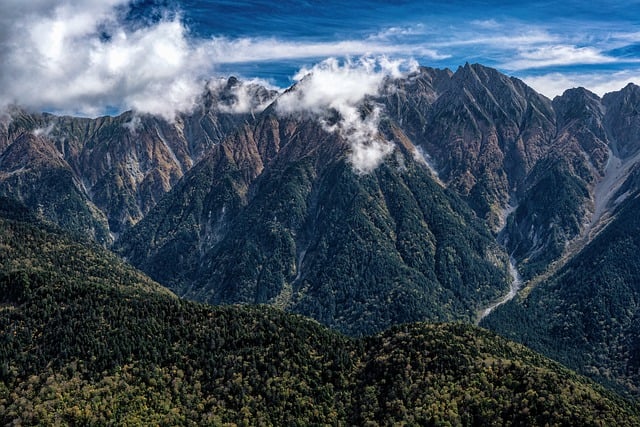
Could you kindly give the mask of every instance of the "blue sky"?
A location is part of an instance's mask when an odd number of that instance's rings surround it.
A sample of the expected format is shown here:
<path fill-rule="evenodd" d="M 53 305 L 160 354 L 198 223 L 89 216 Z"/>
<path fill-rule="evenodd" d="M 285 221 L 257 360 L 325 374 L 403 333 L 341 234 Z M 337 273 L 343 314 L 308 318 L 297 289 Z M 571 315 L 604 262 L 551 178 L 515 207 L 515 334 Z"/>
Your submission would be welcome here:
<path fill-rule="evenodd" d="M 191 0 L 181 2 L 187 23 L 199 37 L 219 37 L 230 42 L 242 40 L 246 43 L 246 51 L 258 51 L 262 64 L 249 60 L 242 62 L 235 56 L 223 61 L 221 68 L 226 71 L 239 70 L 274 78 L 281 84 L 299 62 L 311 62 L 327 56 L 374 54 L 416 58 L 420 64 L 455 69 L 466 62 L 478 62 L 524 79 L 551 98 L 568 88 L 581 84 L 601 94 L 620 88 L 640 75 L 640 1 L 539 1 L 519 2 L 497 1 L 395 1 L 316 1 L 294 2 L 237 1 L 208 2 Z"/>
<path fill-rule="evenodd" d="M 550 98 L 571 87 L 583 86 L 601 95 L 632 82 L 640 83 L 640 1 L 541 1 L 519 2 L 493 1 L 315 1 L 263 1 L 139 0 L 133 4 L 127 0 L 3 0 L 0 20 L 0 108 L 14 103 L 34 109 L 91 116 L 130 109 L 171 117 L 178 111 L 189 110 L 208 79 L 234 74 L 246 79 L 259 78 L 265 83 L 281 88 L 292 84 L 300 69 L 308 69 L 330 57 L 338 59 L 368 57 L 416 61 L 424 66 L 456 68 L 466 62 L 483 64 L 520 78 Z"/>

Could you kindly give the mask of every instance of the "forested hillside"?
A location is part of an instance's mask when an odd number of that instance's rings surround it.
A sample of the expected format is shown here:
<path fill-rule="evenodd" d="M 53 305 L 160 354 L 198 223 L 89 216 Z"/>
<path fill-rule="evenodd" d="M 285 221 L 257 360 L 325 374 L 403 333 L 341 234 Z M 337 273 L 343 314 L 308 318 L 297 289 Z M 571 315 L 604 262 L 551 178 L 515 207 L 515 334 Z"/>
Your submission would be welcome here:
<path fill-rule="evenodd" d="M 416 324 L 396 327 L 382 334 L 357 340 L 346 338 L 311 321 L 269 307 L 212 307 L 179 299 L 99 247 L 76 242 L 52 225 L 43 224 L 24 207 L 2 198 L 0 235 L 0 418 L 4 424 L 40 425 L 69 424 L 205 424 L 216 425 L 228 422 L 241 425 L 384 424 L 401 421 L 420 424 L 522 424 L 639 425 L 638 407 L 531 351 L 473 326 Z"/>
<path fill-rule="evenodd" d="M 367 175 L 356 172 L 349 160 L 350 143 L 338 134 L 326 132 L 318 122 L 295 116 L 284 119 L 267 110 L 255 124 L 243 126 L 218 145 L 179 182 L 140 223 L 122 235 L 115 248 L 123 257 L 184 298 L 211 303 L 270 303 L 313 318 L 339 331 L 356 336 L 378 332 L 400 322 L 474 320 L 477 312 L 508 289 L 507 258 L 489 229 L 454 191 L 442 187 L 398 126 L 390 120 L 383 123 L 385 132 L 399 143 L 394 154 Z"/>
<path fill-rule="evenodd" d="M 583 373 L 635 396 L 640 395 L 640 233 L 640 201 L 636 193 L 622 204 L 616 212 L 612 222 L 577 256 L 547 281 L 528 291 L 521 297 L 498 309 L 481 324 L 544 353 Z"/>

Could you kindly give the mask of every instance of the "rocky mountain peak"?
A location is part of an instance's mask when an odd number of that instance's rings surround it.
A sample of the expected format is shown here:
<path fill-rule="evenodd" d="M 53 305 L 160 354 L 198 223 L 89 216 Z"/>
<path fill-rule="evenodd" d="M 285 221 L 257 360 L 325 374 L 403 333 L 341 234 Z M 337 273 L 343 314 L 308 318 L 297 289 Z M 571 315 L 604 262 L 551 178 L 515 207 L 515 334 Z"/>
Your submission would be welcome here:
<path fill-rule="evenodd" d="M 608 129 L 615 143 L 615 148 L 618 154 L 621 158 L 625 158 L 635 155 L 640 149 L 640 86 L 630 83 L 626 87 L 619 91 L 605 94 L 602 101 L 607 110 L 605 121 Z"/>
<path fill-rule="evenodd" d="M 580 87 L 567 90 L 560 96 L 555 97 L 553 101 L 553 106 L 557 116 L 558 127 L 561 128 L 573 120 L 601 120 L 604 116 L 604 110 L 600 98 L 592 92 Z"/>
<path fill-rule="evenodd" d="M 565 91 L 562 96 L 554 97 L 553 104 L 557 119 L 558 134 L 556 138 L 559 143 L 559 149 L 566 153 L 570 150 L 574 150 L 572 154 L 566 154 L 573 159 L 570 163 L 581 162 L 584 156 L 589 159 L 589 163 L 576 168 L 575 174 L 580 176 L 587 182 L 593 183 L 597 175 L 603 174 L 609 155 L 609 142 L 604 123 L 605 108 L 597 95 L 583 88 L 576 88 Z"/>

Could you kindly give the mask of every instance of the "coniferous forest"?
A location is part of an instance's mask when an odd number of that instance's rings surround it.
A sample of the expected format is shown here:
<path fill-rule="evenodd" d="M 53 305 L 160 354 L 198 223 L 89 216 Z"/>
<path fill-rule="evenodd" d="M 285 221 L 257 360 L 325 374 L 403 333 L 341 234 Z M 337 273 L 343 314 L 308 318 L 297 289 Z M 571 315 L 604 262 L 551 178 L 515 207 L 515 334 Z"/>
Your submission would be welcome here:
<path fill-rule="evenodd" d="M 414 324 L 397 326 L 383 333 L 359 339 L 348 338 L 313 321 L 266 306 L 209 306 L 179 299 L 101 247 L 65 233 L 56 226 L 42 222 L 22 205 L 2 198 L 0 226 L 0 416 L 2 424 L 41 425 L 320 425 L 387 425 L 400 422 L 412 425 L 639 425 L 640 415 L 636 405 L 529 349 L 480 328 L 462 324 Z"/>

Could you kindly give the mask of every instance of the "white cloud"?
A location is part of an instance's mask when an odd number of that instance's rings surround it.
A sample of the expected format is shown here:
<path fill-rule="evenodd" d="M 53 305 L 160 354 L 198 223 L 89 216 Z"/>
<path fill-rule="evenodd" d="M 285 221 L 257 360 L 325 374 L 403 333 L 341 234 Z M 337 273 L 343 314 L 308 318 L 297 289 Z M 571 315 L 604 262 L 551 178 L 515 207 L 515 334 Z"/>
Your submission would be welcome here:
<path fill-rule="evenodd" d="M 133 29 L 123 23 L 123 14 L 129 6 L 129 0 L 4 0 L 0 23 L 0 109 L 15 104 L 34 109 L 90 116 L 133 109 L 140 113 L 150 113 L 172 120 L 176 113 L 192 109 L 217 65 L 260 61 L 337 56 L 393 53 L 399 55 L 417 54 L 437 59 L 446 57 L 432 50 L 416 45 L 395 45 L 389 41 L 371 39 L 328 42 L 302 42 L 263 38 L 237 38 L 215 37 L 211 39 L 192 39 L 178 14 L 168 15 L 156 22 Z M 238 89 L 234 111 L 249 110 L 247 85 Z"/>
<path fill-rule="evenodd" d="M 509 70 L 518 70 L 547 67 L 551 66 L 597 64 L 605 64 L 617 62 L 617 59 L 603 54 L 599 49 L 592 47 L 579 47 L 567 45 L 553 45 L 539 47 L 532 49 L 524 49 L 519 51 L 515 58 L 502 65 Z"/>
<path fill-rule="evenodd" d="M 595 75 L 573 75 L 564 72 L 581 65 L 636 63 L 636 57 L 615 58 L 615 52 L 638 40 L 638 33 L 615 29 L 587 31 L 580 25 L 533 25 L 508 18 L 459 22 L 433 21 L 429 24 L 407 25 L 391 21 L 389 27 L 364 38 L 332 41 L 290 40 L 257 37 L 194 39 L 178 13 L 168 14 L 158 21 L 130 27 L 122 21 L 131 0 L 3 0 L 0 16 L 0 111 L 9 105 L 17 104 L 31 109 L 92 116 L 132 109 L 140 113 L 157 114 L 171 121 L 177 113 L 191 110 L 219 65 L 329 57 L 374 56 L 414 57 L 453 67 L 467 60 L 480 62 L 511 72 L 532 69 L 550 71 L 546 75 L 524 79 L 549 96 L 580 83 L 597 92 L 633 80 L 636 76 L 617 76 L 609 82 Z M 354 77 L 344 70 L 333 70 L 337 83 L 325 87 L 328 93 L 317 91 L 301 101 L 330 103 L 327 99 L 337 94 L 339 99 L 349 103 L 376 88 L 377 75 L 398 75 L 402 70 L 389 69 L 395 63 L 383 64 L 384 59 L 378 59 L 377 69 Z M 232 112 L 258 111 L 265 106 L 251 100 L 251 82 L 234 90 L 235 102 L 220 106 Z M 326 76 L 314 69 L 318 86 Z M 555 67 L 563 67 L 562 74 L 551 74 Z M 452 57 L 456 63 L 444 63 Z"/>
<path fill-rule="evenodd" d="M 46 137 L 50 136 L 50 135 L 53 131 L 55 127 L 55 123 L 50 123 L 49 125 L 43 128 L 38 128 L 32 131 L 32 134 L 37 137 L 43 136 Z"/>
<path fill-rule="evenodd" d="M 294 89 L 283 94 L 277 101 L 277 111 L 281 114 L 304 112 L 315 115 L 328 132 L 337 132 L 351 144 L 350 160 L 357 173 L 368 173 L 375 169 L 394 148 L 393 143 L 383 139 L 378 132 L 381 110 L 380 105 L 372 105 L 368 114 L 363 111 L 362 104 L 366 97 L 380 94 L 385 77 L 400 77 L 404 71 L 414 71 L 416 64 L 410 61 L 392 61 L 384 57 L 377 58 L 365 57 L 356 61 L 348 60 L 343 63 L 334 58 L 328 59 L 309 69 L 303 69 L 294 77 L 298 82 Z M 337 119 L 329 113 L 333 111 L 338 115 Z"/>
<path fill-rule="evenodd" d="M 426 34 L 426 27 L 422 24 L 418 24 L 413 26 L 400 26 L 390 27 L 383 30 L 377 33 L 370 35 L 367 40 L 374 41 L 378 41 L 387 42 L 396 39 L 400 39 L 411 36 L 422 36 Z"/>
<path fill-rule="evenodd" d="M 167 18 L 153 25 L 134 30 L 127 29 L 119 21 L 118 6 L 127 5 L 123 0 L 97 1 L 65 0 L 67 1 L 42 1 L 24 2 L 10 1 L 3 11 L 2 23 L 5 27 L 0 36 L 0 53 L 3 59 L 0 65 L 0 107 L 14 103 L 36 109 L 43 109 L 87 115 L 101 114 L 108 108 L 117 109 L 132 108 L 140 112 L 160 115 L 171 121 L 177 112 L 191 109 L 203 88 L 204 81 L 201 76 L 208 70 L 198 49 L 190 45 L 185 28 L 177 17 Z"/>
<path fill-rule="evenodd" d="M 430 171 L 434 177 L 436 181 L 442 185 L 444 184 L 440 180 L 438 171 L 432 158 L 429 154 L 424 151 L 422 147 L 416 146 L 413 152 L 413 156 L 416 161 L 425 165 Z"/>
<path fill-rule="evenodd" d="M 237 81 L 230 85 L 227 78 L 212 79 L 206 86 L 216 98 L 225 97 L 217 103 L 218 110 L 227 113 L 237 114 L 246 113 L 257 113 L 263 111 L 268 105 L 272 103 L 277 93 L 277 89 L 264 80 L 255 78 L 243 81 Z"/>
<path fill-rule="evenodd" d="M 135 114 L 131 117 L 131 121 L 125 122 L 122 126 L 129 130 L 130 134 L 135 135 L 136 135 L 138 130 L 142 128 L 142 121 L 140 116 Z"/>
<path fill-rule="evenodd" d="M 628 84 L 640 82 L 640 70 L 629 70 L 618 72 L 580 73 L 550 73 L 538 76 L 523 77 L 522 80 L 534 89 L 539 92 L 550 98 L 560 95 L 566 90 L 570 88 L 583 87 L 595 93 L 600 96 L 610 92 L 619 90 Z"/>
<path fill-rule="evenodd" d="M 206 44 L 205 48 L 221 64 L 227 64 L 274 60 L 313 58 L 321 58 L 341 56 L 394 55 L 419 56 L 439 60 L 450 57 L 422 45 L 408 44 L 397 44 L 387 43 L 373 38 L 362 40 L 348 40 L 329 42 L 301 42 L 287 41 L 271 38 L 247 38 L 231 39 L 224 37 L 216 37 Z"/>
<path fill-rule="evenodd" d="M 494 30 L 498 30 L 502 29 L 502 24 L 496 20 L 494 19 L 486 19 L 484 20 L 475 20 L 471 21 L 472 25 L 482 29 Z"/>
<path fill-rule="evenodd" d="M 473 53 L 483 53 L 487 48 L 492 49 L 497 49 L 505 52 L 509 52 L 519 48 L 528 47 L 534 47 L 541 44 L 557 42 L 558 38 L 546 32 L 539 30 L 528 30 L 530 31 L 513 33 L 509 32 L 500 32 L 498 36 L 493 32 L 490 34 L 479 33 L 475 32 L 471 33 L 462 33 L 462 37 L 456 37 L 443 41 L 433 42 L 432 46 L 440 48 L 450 48 L 470 46 L 478 46 L 481 50 Z"/>

